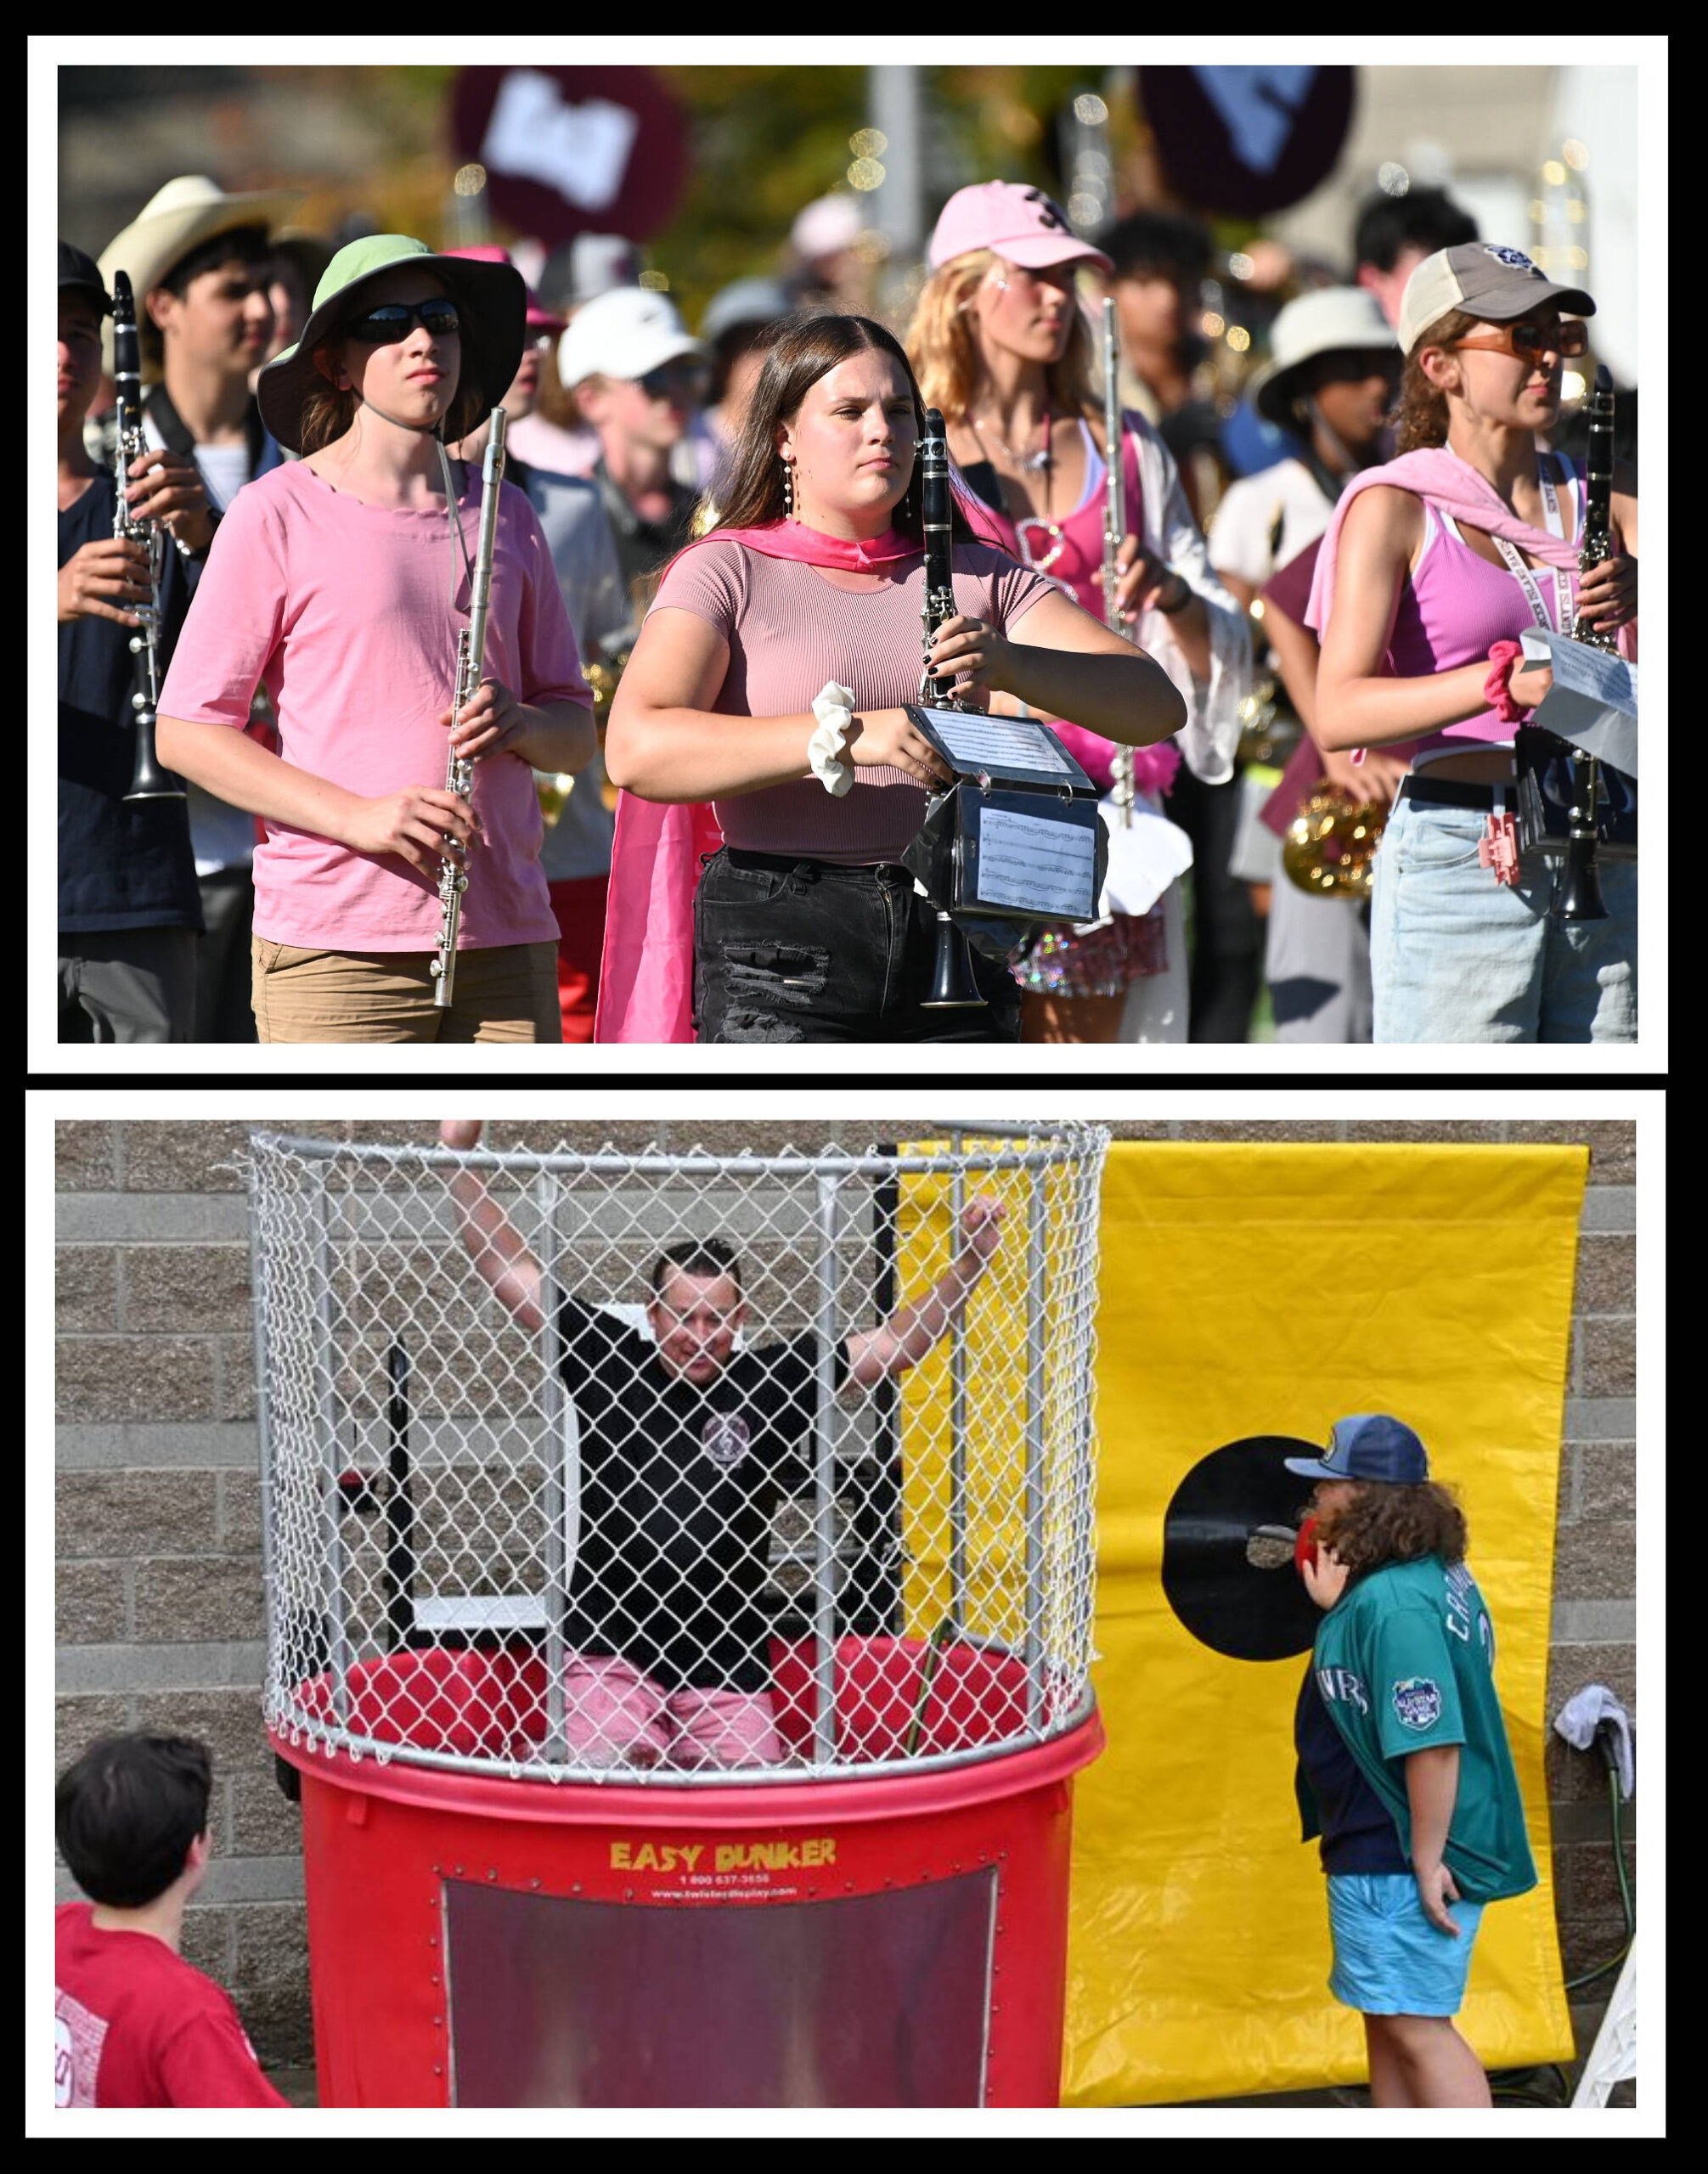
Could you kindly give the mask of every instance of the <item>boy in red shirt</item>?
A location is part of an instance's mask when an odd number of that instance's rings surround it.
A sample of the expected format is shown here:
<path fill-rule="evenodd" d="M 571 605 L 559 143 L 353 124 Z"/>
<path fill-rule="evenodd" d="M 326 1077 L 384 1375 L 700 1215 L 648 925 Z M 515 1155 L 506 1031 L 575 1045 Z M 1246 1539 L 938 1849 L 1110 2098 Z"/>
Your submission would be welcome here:
<path fill-rule="evenodd" d="M 56 1836 L 65 1864 L 93 1903 L 64 1903 L 56 1909 L 56 2104 L 61 2106 L 284 2106 L 289 2104 L 264 2076 L 228 1995 L 179 1956 L 183 1909 L 204 1877 L 210 1852 L 207 1824 L 211 1758 L 200 1741 L 137 1732 L 100 1738 L 60 1777 L 56 1792 Z"/>

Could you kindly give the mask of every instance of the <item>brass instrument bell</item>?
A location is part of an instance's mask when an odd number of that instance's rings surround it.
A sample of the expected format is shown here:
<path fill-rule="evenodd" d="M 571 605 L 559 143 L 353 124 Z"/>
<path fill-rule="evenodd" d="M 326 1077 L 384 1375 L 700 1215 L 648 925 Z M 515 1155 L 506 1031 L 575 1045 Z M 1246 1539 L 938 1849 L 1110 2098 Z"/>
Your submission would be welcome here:
<path fill-rule="evenodd" d="M 1385 812 L 1378 803 L 1355 801 L 1350 794 L 1324 779 L 1300 805 L 1282 845 L 1284 871 L 1297 886 L 1314 896 L 1366 898 L 1371 891 L 1374 857 L 1385 823 Z"/>

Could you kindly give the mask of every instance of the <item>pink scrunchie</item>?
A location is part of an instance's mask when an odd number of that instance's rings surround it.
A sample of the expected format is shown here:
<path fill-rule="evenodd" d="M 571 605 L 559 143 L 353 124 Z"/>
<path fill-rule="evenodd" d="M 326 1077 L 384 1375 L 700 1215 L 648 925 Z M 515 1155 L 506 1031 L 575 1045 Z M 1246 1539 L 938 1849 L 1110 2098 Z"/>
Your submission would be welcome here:
<path fill-rule="evenodd" d="M 1500 640 L 1492 645 L 1488 653 L 1491 667 L 1483 687 L 1484 696 L 1503 724 L 1522 724 L 1530 716 L 1530 710 L 1518 704 L 1511 694 L 1509 682 L 1513 670 L 1523 656 L 1522 644 L 1513 640 Z"/>

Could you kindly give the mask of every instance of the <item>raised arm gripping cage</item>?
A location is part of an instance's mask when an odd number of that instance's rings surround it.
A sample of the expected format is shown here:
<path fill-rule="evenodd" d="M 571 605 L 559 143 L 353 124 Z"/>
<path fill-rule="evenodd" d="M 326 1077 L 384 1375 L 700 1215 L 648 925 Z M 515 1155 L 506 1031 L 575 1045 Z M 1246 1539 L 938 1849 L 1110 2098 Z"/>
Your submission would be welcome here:
<path fill-rule="evenodd" d="M 267 1723 L 293 1749 L 524 1779 L 764 1785 L 956 1766 L 1047 1742 L 1089 1715 L 1095 1546 L 1093 1371 L 1099 1183 L 1108 1133 L 1089 1125 L 965 1127 L 854 1152 L 492 1151 L 253 1135 L 250 1157 L 268 1609 Z M 680 1534 L 657 1535 L 658 1499 L 630 1500 L 609 1440 L 594 1442 L 560 1366 L 555 1309 L 538 1331 L 522 1327 L 477 1270 L 465 1237 L 471 1186 L 501 1212 L 559 1292 L 645 1332 L 654 1266 L 666 1247 L 718 1237 L 735 1251 L 746 1310 L 737 1349 L 768 1366 L 792 1351 L 798 1439 L 767 1471 L 753 1513 L 711 1532 L 690 1503 Z M 707 1771 L 614 1749 L 577 1709 L 586 1676 L 568 1635 L 615 1544 L 597 1515 L 645 1521 L 678 1566 L 702 1545 L 742 1567 L 768 1619 L 761 1646 L 784 1763 Z M 963 1213 L 978 1194 L 1003 1202 L 1002 1236 L 986 1272 L 929 1355 L 897 1377 L 835 1388 L 835 1350 L 928 1296 L 950 1268 Z"/>

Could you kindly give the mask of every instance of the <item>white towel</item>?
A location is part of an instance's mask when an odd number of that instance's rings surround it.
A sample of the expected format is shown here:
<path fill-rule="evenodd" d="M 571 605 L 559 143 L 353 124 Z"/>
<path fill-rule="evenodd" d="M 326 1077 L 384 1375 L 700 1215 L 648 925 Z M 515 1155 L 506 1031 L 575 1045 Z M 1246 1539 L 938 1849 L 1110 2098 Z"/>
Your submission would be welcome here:
<path fill-rule="evenodd" d="M 1564 1739 L 1581 1749 L 1591 1749 L 1599 1726 L 1606 1724 L 1614 1732 L 1618 1770 L 1623 1799 L 1629 1799 L 1633 1793 L 1633 1726 L 1627 1711 L 1606 1686 L 1592 1683 L 1576 1692 L 1554 1719 L 1553 1727 Z"/>

